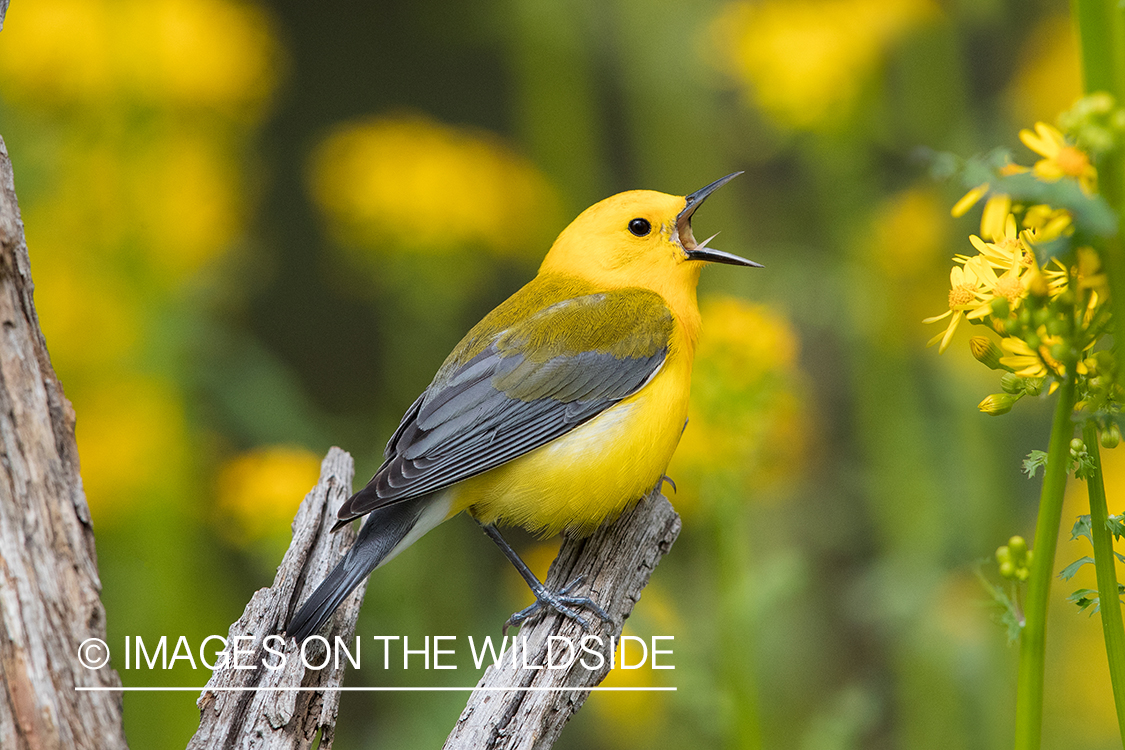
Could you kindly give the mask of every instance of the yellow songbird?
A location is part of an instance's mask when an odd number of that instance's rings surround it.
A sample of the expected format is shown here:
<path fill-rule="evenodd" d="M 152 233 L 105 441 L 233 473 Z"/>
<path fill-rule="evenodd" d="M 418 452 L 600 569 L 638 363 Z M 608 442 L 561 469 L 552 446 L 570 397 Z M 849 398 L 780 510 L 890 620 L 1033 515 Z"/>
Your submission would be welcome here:
<path fill-rule="evenodd" d="M 584 535 L 617 516 L 661 481 L 685 426 L 694 352 L 701 324 L 695 291 L 705 262 L 758 267 L 756 263 L 695 241 L 690 218 L 709 194 L 739 174 L 735 172 L 685 197 L 641 190 L 617 194 L 585 210 L 557 237 L 535 278 L 480 321 L 452 351 L 429 386 L 406 412 L 385 450 L 385 461 L 369 483 L 341 506 L 337 528 L 358 517 L 368 515 L 353 547 L 290 621 L 286 631 L 299 641 L 318 630 L 363 578 L 440 523 L 467 509 L 510 559 L 535 593 L 537 603 L 513 616 L 504 627 L 521 623 L 546 606 L 587 624 L 576 609 L 583 606 L 606 618 L 604 611 L 588 598 L 570 595 L 574 583 L 557 592 L 546 590 L 499 534 L 494 524 L 516 524 L 545 536 L 564 531 Z"/>

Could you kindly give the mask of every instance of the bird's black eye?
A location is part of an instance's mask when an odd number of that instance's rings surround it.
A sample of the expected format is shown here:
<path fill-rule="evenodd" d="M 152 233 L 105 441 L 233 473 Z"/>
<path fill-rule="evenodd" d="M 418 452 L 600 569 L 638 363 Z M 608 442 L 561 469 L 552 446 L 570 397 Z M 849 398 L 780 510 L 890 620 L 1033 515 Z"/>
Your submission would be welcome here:
<path fill-rule="evenodd" d="M 629 222 L 628 227 L 629 231 L 636 236 L 641 237 L 648 235 L 651 230 L 651 225 L 649 221 L 643 218 L 634 218 Z"/>

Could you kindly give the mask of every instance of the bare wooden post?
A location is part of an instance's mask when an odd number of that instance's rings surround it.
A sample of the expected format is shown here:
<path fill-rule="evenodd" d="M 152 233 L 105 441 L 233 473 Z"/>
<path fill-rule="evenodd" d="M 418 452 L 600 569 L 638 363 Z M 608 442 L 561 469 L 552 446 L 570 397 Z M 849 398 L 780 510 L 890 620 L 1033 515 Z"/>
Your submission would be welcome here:
<path fill-rule="evenodd" d="M 268 669 L 282 660 L 263 649 L 266 637 L 276 636 L 298 605 L 305 600 L 356 539 L 350 526 L 330 534 L 339 507 L 350 494 L 354 468 L 350 454 L 333 447 L 322 462 L 320 480 L 303 501 L 293 522 L 293 540 L 280 565 L 271 588 L 256 591 L 240 619 L 229 628 L 227 652 L 231 652 L 238 637 L 241 649 L 253 653 L 242 660 L 257 667 L 251 670 L 234 669 L 232 664 L 218 666 L 197 702 L 201 711 L 200 728 L 188 745 L 189 750 L 248 748 L 259 750 L 285 750 L 310 747 L 320 731 L 320 748 L 327 750 L 332 744 L 339 700 L 338 688 L 342 683 L 346 659 L 338 665 L 331 663 L 321 669 L 305 669 L 299 649 L 291 639 L 271 641 L 272 648 L 284 652 L 284 667 Z M 351 648 L 357 618 L 366 586 L 366 581 L 345 600 L 334 616 L 325 637 L 333 645 L 339 636 Z M 318 665 L 325 655 L 315 638 L 306 641 L 307 662 Z"/>
<path fill-rule="evenodd" d="M 79 654 L 92 667 L 105 657 L 105 612 L 101 603 L 94 537 L 80 475 L 74 430 L 75 415 L 52 368 L 33 303 L 33 284 L 6 144 L 0 138 L 0 684 L 0 747 L 16 749 L 63 748 L 125 748 L 120 691 L 76 691 L 76 687 L 119 688 L 118 674 L 106 664 L 96 668 L 84 667 Z"/>
<path fill-rule="evenodd" d="M 499 666 L 488 667 L 444 746 L 444 750 L 526 750 L 551 748 L 567 722 L 589 697 L 589 688 L 598 685 L 609 672 L 609 645 L 611 636 L 616 640 L 658 561 L 667 553 L 680 532 L 680 520 L 667 499 L 655 491 L 632 510 L 586 539 L 566 539 L 548 574 L 547 587 L 556 590 L 578 576 L 585 577 L 579 592 L 588 593 L 614 620 L 607 624 L 590 614 L 591 631 L 584 631 L 578 623 L 560 615 L 548 616 L 519 632 L 520 649 L 510 649 Z M 597 636 L 605 646 L 599 650 L 606 656 L 602 667 L 588 670 L 578 659 L 567 669 L 526 669 L 521 664 L 544 665 L 550 636 L 557 636 L 574 645 L 586 635 Z"/>

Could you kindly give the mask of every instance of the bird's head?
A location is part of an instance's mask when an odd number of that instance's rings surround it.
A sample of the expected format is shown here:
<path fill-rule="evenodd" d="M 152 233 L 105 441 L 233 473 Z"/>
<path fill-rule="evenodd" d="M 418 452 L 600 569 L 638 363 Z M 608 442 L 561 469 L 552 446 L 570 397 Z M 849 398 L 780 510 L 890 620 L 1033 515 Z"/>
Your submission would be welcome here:
<path fill-rule="evenodd" d="M 560 234 L 543 262 L 540 273 L 554 273 L 579 277 L 608 288 L 638 286 L 653 289 L 668 296 L 669 290 L 693 292 L 704 263 L 720 263 L 743 266 L 760 267 L 758 263 L 709 247 L 710 238 L 698 243 L 692 234 L 691 217 L 709 195 L 742 172 L 738 172 L 727 176 L 687 196 L 675 196 L 653 191 L 637 190 L 614 195 L 590 207 L 581 214 Z"/>

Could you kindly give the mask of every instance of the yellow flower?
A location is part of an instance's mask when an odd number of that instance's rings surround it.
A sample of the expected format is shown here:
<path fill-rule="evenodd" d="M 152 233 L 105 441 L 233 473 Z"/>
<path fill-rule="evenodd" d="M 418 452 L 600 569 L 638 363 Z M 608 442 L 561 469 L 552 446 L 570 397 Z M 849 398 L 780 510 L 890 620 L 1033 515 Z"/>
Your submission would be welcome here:
<path fill-rule="evenodd" d="M 955 203 L 951 211 L 952 217 L 959 217 L 963 215 L 978 202 L 983 197 L 987 194 L 990 184 L 985 183 L 971 189 L 960 199 Z"/>
<path fill-rule="evenodd" d="M 1034 254 L 1017 232 L 1014 217 L 1008 213 L 1003 232 L 992 242 L 987 242 L 975 235 L 970 235 L 970 241 L 983 260 L 983 264 L 998 269 L 1027 268 L 1035 265 Z M 969 261 L 969 256 L 958 255 L 954 259 L 960 263 Z"/>
<path fill-rule="evenodd" d="M 1036 177 L 1047 182 L 1053 182 L 1065 177 L 1076 179 L 1087 194 L 1092 194 L 1096 189 L 1096 171 L 1087 155 L 1076 147 L 1068 143 L 1062 133 L 1055 128 L 1042 122 L 1036 122 L 1034 132 L 1026 129 L 1020 131 L 1020 139 L 1029 148 L 1044 158 L 1034 165 L 1033 172 Z"/>
<path fill-rule="evenodd" d="M 1016 233 L 1015 219 L 1011 212 L 1011 196 L 1001 194 L 990 197 L 985 206 L 981 220 L 981 235 L 991 241 L 998 241 L 1008 238 L 1014 238 Z"/>
<path fill-rule="evenodd" d="M 221 468 L 218 478 L 217 494 L 218 506 L 226 521 L 220 527 L 232 542 L 243 544 L 263 538 L 287 529 L 301 501 L 317 482 L 319 476 L 320 458 L 305 448 L 279 445 L 258 448 L 239 455 L 229 461 Z"/>
<path fill-rule="evenodd" d="M 1048 374 L 1065 375 L 1065 368 L 1063 364 L 1050 355 L 1050 348 L 1061 341 L 1059 337 L 1045 335 L 1045 327 L 1040 327 L 1037 333 L 1041 335 L 1039 345 L 1035 350 L 1021 338 L 1010 336 L 1001 340 L 1001 348 L 1009 354 L 1001 358 L 999 363 L 1009 368 L 1018 376 L 1028 378 L 1045 378 Z M 1079 372 L 1085 371 L 1085 367 L 1080 367 Z"/>
<path fill-rule="evenodd" d="M 951 211 L 952 216 L 959 217 L 963 215 L 988 193 L 991 183 L 984 183 L 969 190 L 953 207 Z M 1011 201 L 1009 196 L 1002 194 L 998 194 L 991 197 L 986 204 L 985 214 L 982 218 L 982 234 L 988 236 L 989 232 L 985 228 L 989 221 L 989 212 L 993 211 L 1005 213 L 1010 211 Z M 1001 177 L 1028 171 L 1025 167 L 1012 163 L 1007 163 L 997 171 Z"/>
<path fill-rule="evenodd" d="M 680 512 L 698 512 L 711 506 L 700 504 L 718 477 L 746 494 L 796 475 L 801 469 L 809 432 L 801 385 L 804 379 L 799 364 L 799 339 L 791 323 L 777 311 L 733 297 L 711 296 L 700 302 L 707 323 L 700 337 L 693 377 L 690 420 L 668 473 L 679 485 L 674 499 Z"/>
<path fill-rule="evenodd" d="M 127 0 L 120 2 L 77 0 L 39 0 L 21 5 L 11 17 L 0 52 L 0 93 L 14 100 L 63 106 L 75 103 L 100 108 L 112 107 L 121 99 L 177 108 L 210 108 L 233 116 L 254 119 L 263 114 L 278 77 L 280 51 L 268 16 L 253 4 L 223 0 Z"/>
<path fill-rule="evenodd" d="M 328 219 L 331 230 L 363 260 L 371 255 L 361 251 L 374 248 L 441 253 L 481 246 L 505 255 L 533 252 L 549 238 L 540 234 L 558 218 L 555 192 L 535 165 L 519 155 L 498 137 L 483 131 L 446 125 L 421 116 L 401 115 L 340 124 L 318 147 L 312 159 L 311 178 L 313 197 Z"/>
<path fill-rule="evenodd" d="M 945 331 L 932 338 L 926 346 L 931 346 L 940 341 L 939 353 L 945 352 L 957 327 L 967 311 L 977 311 L 981 306 L 979 291 L 981 287 L 979 271 L 982 265 L 974 258 L 966 262 L 963 266 L 957 265 L 952 268 L 950 274 L 950 291 L 948 297 L 949 309 L 943 314 L 924 319 L 922 323 L 930 323 L 949 318 L 949 322 Z"/>
<path fill-rule="evenodd" d="M 812 130 L 835 124 L 850 113 L 865 84 L 890 49 L 909 32 L 937 16 L 939 12 L 932 0 L 767 0 L 755 3 L 744 0 L 727 4 L 712 24 L 715 41 L 708 47 L 720 50 L 719 64 L 741 84 L 757 105 L 783 127 Z"/>
<path fill-rule="evenodd" d="M 1038 204 L 1027 208 L 1024 214 L 1022 222 L 1030 236 L 1030 243 L 1042 243 L 1049 242 L 1065 234 L 1073 234 L 1072 216 L 1066 209 L 1055 209 L 1048 205 Z"/>

